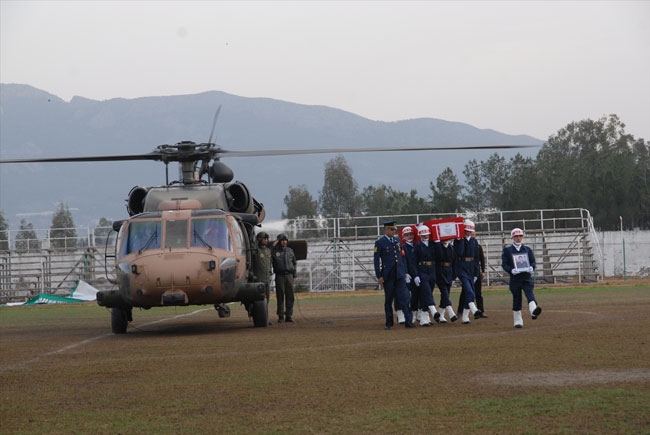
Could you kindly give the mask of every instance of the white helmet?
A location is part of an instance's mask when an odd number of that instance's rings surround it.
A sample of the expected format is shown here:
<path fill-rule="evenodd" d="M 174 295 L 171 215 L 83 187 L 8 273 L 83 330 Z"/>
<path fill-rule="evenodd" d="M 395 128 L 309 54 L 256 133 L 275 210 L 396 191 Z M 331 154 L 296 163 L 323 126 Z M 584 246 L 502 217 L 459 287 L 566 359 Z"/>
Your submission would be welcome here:
<path fill-rule="evenodd" d="M 430 231 L 429 227 L 425 225 L 421 225 L 418 229 L 418 235 L 421 236 L 426 235 L 426 236 L 430 235 Z"/>
<path fill-rule="evenodd" d="M 473 221 L 468 219 L 467 218 L 464 222 L 464 227 L 466 231 L 475 231 L 475 225 Z"/>
<path fill-rule="evenodd" d="M 408 234 L 412 234 L 413 232 L 413 228 L 411 226 L 407 226 L 402 229 L 402 235 L 404 236 Z"/>
<path fill-rule="evenodd" d="M 519 235 L 523 236 L 524 234 L 523 230 L 519 228 L 514 228 L 511 232 L 511 237 L 517 236 Z"/>

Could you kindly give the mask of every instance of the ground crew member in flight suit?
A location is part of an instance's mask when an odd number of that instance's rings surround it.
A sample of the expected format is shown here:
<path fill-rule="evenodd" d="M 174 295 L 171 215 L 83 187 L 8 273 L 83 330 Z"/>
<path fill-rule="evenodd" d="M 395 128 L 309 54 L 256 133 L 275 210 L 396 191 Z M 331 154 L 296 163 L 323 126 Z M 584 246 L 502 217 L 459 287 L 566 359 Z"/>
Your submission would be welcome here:
<path fill-rule="evenodd" d="M 415 248 L 415 253 L 418 275 L 414 280 L 418 288 L 419 302 L 419 320 L 421 326 L 430 326 L 431 322 L 429 314 L 438 322 L 440 316 L 436 309 L 433 291 L 436 279 L 435 270 L 435 255 L 433 242 L 429 241 L 430 229 L 425 225 L 421 225 L 418 229 L 418 234 L 420 237 L 420 241 Z"/>
<path fill-rule="evenodd" d="M 287 322 L 293 322 L 292 318 L 294 302 L 294 284 L 296 276 L 296 258 L 293 250 L 288 246 L 288 238 L 286 234 L 282 233 L 277 238 L 278 243 L 273 248 L 271 254 L 273 269 L 275 276 L 277 307 L 278 323 Z"/>
<path fill-rule="evenodd" d="M 477 307 L 475 303 L 475 296 L 474 283 L 480 274 L 478 241 L 474 238 L 475 230 L 475 224 L 470 220 L 465 220 L 464 225 L 465 237 L 454 240 L 454 248 L 456 256 L 455 265 L 455 271 L 462 285 L 462 292 L 465 299 L 462 315 L 462 324 L 470 324 L 469 316 L 470 310 L 476 320 L 481 317 L 481 312 Z"/>
<path fill-rule="evenodd" d="M 385 295 L 384 309 L 385 311 L 385 329 L 390 330 L 394 324 L 392 303 L 396 298 L 400 307 L 408 307 L 409 301 L 409 297 L 405 279 L 407 272 L 405 259 L 400 240 L 395 236 L 396 228 L 394 221 L 383 222 L 385 235 L 381 237 L 375 242 L 374 249 L 374 262 L 375 274 L 378 280 L 379 285 L 383 287 Z M 411 311 L 407 308 L 404 312 L 405 318 L 405 327 L 410 328 L 414 327 Z"/>
<path fill-rule="evenodd" d="M 534 293 L 534 281 L 532 275 L 536 266 L 535 258 L 532 250 L 530 247 L 523 245 L 524 232 L 519 228 L 515 228 L 510 232 L 513 239 L 513 244 L 503 248 L 502 257 L 502 267 L 510 276 L 509 288 L 513 297 L 513 302 L 512 306 L 514 322 L 514 327 L 519 328 L 523 327 L 523 321 L 521 313 L 522 303 L 522 290 L 523 290 L 528 302 L 532 320 L 534 320 L 542 313 L 542 308 L 537 305 Z M 526 259 L 528 264 L 525 268 L 515 268 L 516 260 L 521 260 L 516 263 L 524 264 Z"/>
<path fill-rule="evenodd" d="M 265 286 L 265 291 L 267 307 L 270 299 L 270 287 L 271 265 L 271 251 L 268 246 L 269 234 L 263 231 L 256 235 L 256 248 L 252 250 L 251 255 L 252 270 L 255 282 L 262 282 Z M 272 325 L 270 321 L 267 324 Z"/>

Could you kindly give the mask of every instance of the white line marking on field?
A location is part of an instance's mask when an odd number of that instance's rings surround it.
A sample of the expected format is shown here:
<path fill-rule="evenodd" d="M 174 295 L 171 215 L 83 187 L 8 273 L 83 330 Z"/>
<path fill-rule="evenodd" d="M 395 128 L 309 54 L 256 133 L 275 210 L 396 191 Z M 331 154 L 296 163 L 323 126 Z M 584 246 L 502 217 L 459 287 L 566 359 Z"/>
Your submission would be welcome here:
<path fill-rule="evenodd" d="M 3 367 L 0 367 L 0 373 L 12 370 L 22 369 L 32 364 L 36 363 L 45 358 L 62 353 L 101 339 L 114 335 L 113 333 L 107 333 L 98 336 L 83 340 L 79 342 L 70 344 L 59 349 L 42 354 L 31 359 L 14 364 Z M 188 313 L 180 314 L 173 317 L 158 319 L 139 326 L 143 327 L 167 321 L 190 316 L 210 309 L 205 308 Z"/>

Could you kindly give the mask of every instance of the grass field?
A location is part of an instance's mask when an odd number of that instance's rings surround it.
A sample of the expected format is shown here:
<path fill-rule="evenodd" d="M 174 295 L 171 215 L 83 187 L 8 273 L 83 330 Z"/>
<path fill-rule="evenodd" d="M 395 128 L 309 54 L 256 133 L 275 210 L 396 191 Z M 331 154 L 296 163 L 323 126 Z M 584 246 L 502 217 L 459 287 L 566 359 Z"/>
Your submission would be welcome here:
<path fill-rule="evenodd" d="M 650 286 L 646 283 L 611 285 L 601 283 L 595 286 L 539 288 L 535 291 L 544 313 L 534 322 L 526 310 L 524 329 L 513 329 L 510 294 L 505 289 L 484 291 L 488 318 L 425 328 L 383 330 L 383 295 L 376 291 L 323 295 L 299 294 L 294 316 L 298 322 L 254 329 L 242 306 L 232 305 L 232 318 L 220 319 L 211 307 L 182 307 L 134 311 L 134 321 L 125 336 L 110 334 L 110 312 L 94 304 L 0 308 L 0 434 L 38 433 L 171 434 L 209 433 L 316 434 L 480 433 L 497 434 L 650 434 Z M 275 313 L 275 300 L 271 300 L 270 311 Z"/>

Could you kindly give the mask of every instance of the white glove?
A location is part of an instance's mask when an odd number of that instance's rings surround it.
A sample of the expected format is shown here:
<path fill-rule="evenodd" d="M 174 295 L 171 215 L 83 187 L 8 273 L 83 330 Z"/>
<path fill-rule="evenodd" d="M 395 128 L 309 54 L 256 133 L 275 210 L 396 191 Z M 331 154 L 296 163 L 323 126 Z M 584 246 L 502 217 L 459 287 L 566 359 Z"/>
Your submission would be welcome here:
<path fill-rule="evenodd" d="M 534 272 L 534 268 L 531 266 L 529 266 L 528 271 L 529 273 L 533 273 Z"/>
<path fill-rule="evenodd" d="M 414 279 L 414 281 L 416 285 L 417 286 L 419 287 L 421 282 L 420 278 L 416 276 Z"/>
<path fill-rule="evenodd" d="M 473 279 L 473 283 L 476 283 L 477 279 L 477 277 L 474 277 Z"/>
<path fill-rule="evenodd" d="M 513 268 L 511 273 L 513 274 L 511 275 L 516 275 L 520 273 L 520 271 L 518 270 L 519 269 Z"/>
<path fill-rule="evenodd" d="M 412 278 L 411 277 L 408 273 L 407 275 L 406 273 L 405 280 L 408 285 L 410 283 Z"/>

